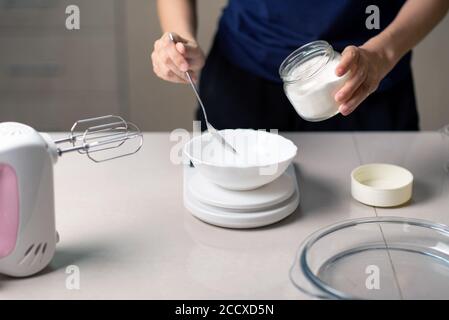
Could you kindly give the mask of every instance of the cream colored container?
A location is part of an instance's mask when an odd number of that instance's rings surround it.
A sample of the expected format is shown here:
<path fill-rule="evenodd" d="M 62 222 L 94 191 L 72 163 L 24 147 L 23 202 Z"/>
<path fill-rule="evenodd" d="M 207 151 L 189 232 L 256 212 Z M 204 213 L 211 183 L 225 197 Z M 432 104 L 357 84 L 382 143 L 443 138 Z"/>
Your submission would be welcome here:
<path fill-rule="evenodd" d="M 371 206 L 382 207 L 389 207 L 398 206 L 405 203 L 411 199 L 412 193 L 413 176 L 411 172 L 399 166 L 388 164 L 367 164 L 354 169 L 351 174 L 351 191 L 353 198 L 360 202 Z"/>

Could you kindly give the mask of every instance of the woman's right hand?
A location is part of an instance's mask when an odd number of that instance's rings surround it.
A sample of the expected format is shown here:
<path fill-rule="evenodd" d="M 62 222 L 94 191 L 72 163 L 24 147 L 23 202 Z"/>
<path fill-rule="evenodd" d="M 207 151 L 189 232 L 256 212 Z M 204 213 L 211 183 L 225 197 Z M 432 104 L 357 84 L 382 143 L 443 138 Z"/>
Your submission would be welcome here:
<path fill-rule="evenodd" d="M 195 40 L 185 39 L 175 33 L 171 33 L 173 37 L 174 41 L 171 40 L 169 33 L 165 33 L 161 38 L 155 41 L 154 45 L 154 49 L 151 55 L 154 73 L 160 78 L 167 81 L 178 83 L 189 83 L 184 72 L 189 71 L 193 81 L 197 81 L 200 71 L 204 65 L 205 61 L 204 53 Z"/>

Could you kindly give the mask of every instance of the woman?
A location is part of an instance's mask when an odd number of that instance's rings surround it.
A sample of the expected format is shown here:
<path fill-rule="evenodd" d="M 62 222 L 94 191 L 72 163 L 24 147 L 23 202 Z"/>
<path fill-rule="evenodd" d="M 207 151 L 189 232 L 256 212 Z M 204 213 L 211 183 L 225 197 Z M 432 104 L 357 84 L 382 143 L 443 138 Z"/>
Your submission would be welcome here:
<path fill-rule="evenodd" d="M 196 81 L 201 73 L 200 92 L 206 106 L 210 122 L 218 129 L 233 128 L 276 129 L 287 131 L 346 130 L 418 130 L 418 119 L 411 68 L 411 50 L 443 19 L 449 8 L 449 0 L 392 0 L 378 1 L 350 0 L 346 1 L 324 0 L 230 0 L 221 17 L 213 46 L 206 61 L 196 38 L 197 21 L 195 0 L 158 0 L 159 17 L 164 34 L 155 43 L 151 57 L 154 71 L 160 78 L 171 82 L 186 83 L 185 71 L 189 70 Z M 337 51 L 342 52 L 342 59 L 336 70 L 338 77 L 350 72 L 349 79 L 335 96 L 341 114 L 321 122 L 307 122 L 298 116 L 283 92 L 282 82 L 278 74 L 279 64 L 296 48 L 314 40 L 327 40 Z M 379 16 L 380 28 L 369 28 L 366 23 L 370 14 L 367 8 L 372 5 L 377 6 Z M 172 33 L 176 43 L 170 40 L 168 33 Z M 197 112 L 198 119 L 202 119 L 202 114 Z"/>

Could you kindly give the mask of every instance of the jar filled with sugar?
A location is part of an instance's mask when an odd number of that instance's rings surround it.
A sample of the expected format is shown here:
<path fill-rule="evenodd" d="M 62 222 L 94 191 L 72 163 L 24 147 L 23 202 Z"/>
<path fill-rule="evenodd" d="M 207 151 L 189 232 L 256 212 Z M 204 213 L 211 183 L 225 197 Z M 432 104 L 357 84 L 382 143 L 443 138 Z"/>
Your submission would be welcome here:
<path fill-rule="evenodd" d="M 322 121 L 330 118 L 339 113 L 339 104 L 335 100 L 335 94 L 341 89 L 348 78 L 348 73 L 339 78 L 335 73 L 336 68 L 340 61 L 341 55 L 333 49 L 331 45 L 325 41 L 314 41 L 299 48 L 289 55 L 280 66 L 279 73 L 284 83 L 284 90 L 289 100 L 299 115 L 304 119 L 308 121 Z"/>

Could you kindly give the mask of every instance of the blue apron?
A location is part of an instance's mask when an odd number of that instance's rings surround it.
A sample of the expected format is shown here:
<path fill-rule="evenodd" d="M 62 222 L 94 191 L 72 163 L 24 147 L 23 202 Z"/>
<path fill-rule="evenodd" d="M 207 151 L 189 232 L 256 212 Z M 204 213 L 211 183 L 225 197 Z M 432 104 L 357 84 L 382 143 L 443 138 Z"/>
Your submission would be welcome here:
<path fill-rule="evenodd" d="M 221 17 L 216 39 L 216 43 L 222 55 L 238 67 L 264 79 L 280 83 L 278 69 L 283 60 L 295 49 L 309 42 L 317 40 L 327 40 L 339 53 L 348 45 L 359 46 L 386 28 L 394 19 L 406 0 L 303 0 L 230 0 Z M 410 64 L 411 58 L 411 52 L 403 58 L 381 83 L 379 90 L 387 89 L 403 79 L 409 77 L 411 70 Z M 371 15 L 365 11 L 369 5 L 377 5 L 380 10 L 380 30 L 373 29 L 369 30 L 366 26 L 366 19 Z"/>

